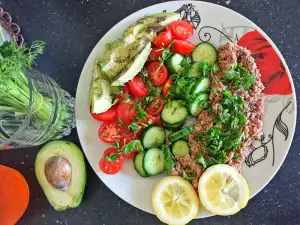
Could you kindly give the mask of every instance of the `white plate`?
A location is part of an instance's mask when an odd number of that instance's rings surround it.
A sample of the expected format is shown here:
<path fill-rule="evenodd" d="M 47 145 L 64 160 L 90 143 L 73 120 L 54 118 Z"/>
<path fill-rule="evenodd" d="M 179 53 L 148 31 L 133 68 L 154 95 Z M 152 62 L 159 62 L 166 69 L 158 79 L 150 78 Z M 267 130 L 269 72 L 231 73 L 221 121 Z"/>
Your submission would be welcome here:
<path fill-rule="evenodd" d="M 248 47 L 256 58 L 266 87 L 265 92 L 265 105 L 264 128 L 265 139 L 252 145 L 253 152 L 247 159 L 241 170 L 248 182 L 252 197 L 268 184 L 283 163 L 291 144 L 296 124 L 296 102 L 294 86 L 289 70 L 282 56 L 277 48 L 267 35 L 251 21 L 239 14 L 226 8 L 210 3 L 195 1 L 173 1 L 147 7 L 125 18 L 106 33 L 93 50 L 84 65 L 78 85 L 76 97 L 76 121 L 79 138 L 84 152 L 90 164 L 101 180 L 116 194 L 125 201 L 138 208 L 152 214 L 151 197 L 152 190 L 156 182 L 164 175 L 147 178 L 142 178 L 135 172 L 131 161 L 126 161 L 124 168 L 117 175 L 109 176 L 100 171 L 98 163 L 104 151 L 109 145 L 100 142 L 97 133 L 100 123 L 94 120 L 90 115 L 88 101 L 93 67 L 97 56 L 103 55 L 105 44 L 121 37 L 124 30 L 138 19 L 148 14 L 155 14 L 163 11 L 172 12 L 180 12 L 182 18 L 190 21 L 197 30 L 191 40 L 195 43 L 208 40 L 217 47 L 229 41 L 236 41 Z M 198 215 L 198 219 L 213 215 L 202 209 Z"/>

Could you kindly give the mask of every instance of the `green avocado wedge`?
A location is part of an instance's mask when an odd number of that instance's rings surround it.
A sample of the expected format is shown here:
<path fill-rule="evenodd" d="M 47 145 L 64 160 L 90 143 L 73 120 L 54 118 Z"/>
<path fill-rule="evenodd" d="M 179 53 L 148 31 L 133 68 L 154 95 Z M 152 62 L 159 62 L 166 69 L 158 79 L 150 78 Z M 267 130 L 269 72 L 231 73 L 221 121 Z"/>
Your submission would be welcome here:
<path fill-rule="evenodd" d="M 55 210 L 60 211 L 77 207 L 81 203 L 86 183 L 86 168 L 83 155 L 80 149 L 74 144 L 70 142 L 60 141 L 52 141 L 45 145 L 38 153 L 35 162 L 35 172 L 37 179 L 43 190 L 49 202 Z"/>

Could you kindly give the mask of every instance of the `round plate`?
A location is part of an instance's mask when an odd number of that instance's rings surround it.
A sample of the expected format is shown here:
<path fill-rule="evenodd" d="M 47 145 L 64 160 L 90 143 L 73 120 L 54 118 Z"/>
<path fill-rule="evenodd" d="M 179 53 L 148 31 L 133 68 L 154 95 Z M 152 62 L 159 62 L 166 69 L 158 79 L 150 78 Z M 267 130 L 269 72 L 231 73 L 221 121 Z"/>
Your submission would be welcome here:
<path fill-rule="evenodd" d="M 125 18 L 106 33 L 93 50 L 85 64 L 78 85 L 76 97 L 76 119 L 79 138 L 85 154 L 92 167 L 99 177 L 114 193 L 127 202 L 136 207 L 149 213 L 153 213 L 151 202 L 151 193 L 156 182 L 161 179 L 164 175 L 147 178 L 140 177 L 134 170 L 132 161 L 126 161 L 124 168 L 116 175 L 110 176 L 101 172 L 99 168 L 98 163 L 104 151 L 109 145 L 102 143 L 98 138 L 97 133 L 100 123 L 94 120 L 90 115 L 88 101 L 93 67 L 97 56 L 103 55 L 105 44 L 121 37 L 124 30 L 138 19 L 147 15 L 165 11 L 170 12 L 180 12 L 181 18 L 191 22 L 196 30 L 191 40 L 195 43 L 207 40 L 216 46 L 232 41 L 248 48 L 251 52 L 261 72 L 265 88 L 264 92 L 265 100 L 264 129 L 264 136 L 262 140 L 251 144 L 251 152 L 243 166 L 242 173 L 248 182 L 252 197 L 268 184 L 283 163 L 291 144 L 296 124 L 296 102 L 294 86 L 289 70 L 282 56 L 277 48 L 267 35 L 251 21 L 239 14 L 229 9 L 210 3 L 195 1 L 173 1 L 147 7 Z M 202 208 L 197 218 L 207 217 L 213 215 Z"/>

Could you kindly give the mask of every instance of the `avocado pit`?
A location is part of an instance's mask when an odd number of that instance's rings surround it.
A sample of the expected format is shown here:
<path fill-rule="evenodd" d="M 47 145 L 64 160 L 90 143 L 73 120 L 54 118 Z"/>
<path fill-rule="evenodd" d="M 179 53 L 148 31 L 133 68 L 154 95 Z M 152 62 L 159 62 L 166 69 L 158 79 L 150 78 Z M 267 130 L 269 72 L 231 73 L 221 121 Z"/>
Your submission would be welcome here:
<path fill-rule="evenodd" d="M 54 156 L 49 159 L 48 160 L 45 166 L 45 175 L 48 182 L 55 188 L 61 190 L 66 190 L 69 185 L 70 185 L 72 172 L 71 164 L 69 162 L 66 158 L 59 156 Z"/>

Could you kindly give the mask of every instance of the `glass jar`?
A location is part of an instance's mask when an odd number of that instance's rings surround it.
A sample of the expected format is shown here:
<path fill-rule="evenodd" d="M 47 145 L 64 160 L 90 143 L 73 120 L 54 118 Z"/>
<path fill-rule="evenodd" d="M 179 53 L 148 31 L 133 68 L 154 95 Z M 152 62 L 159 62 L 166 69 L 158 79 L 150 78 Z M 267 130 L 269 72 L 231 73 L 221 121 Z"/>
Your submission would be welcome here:
<path fill-rule="evenodd" d="M 5 87 L 0 85 L 0 149 L 20 148 L 40 145 L 50 140 L 59 139 L 71 133 L 71 129 L 75 127 L 75 99 L 67 92 L 61 89 L 54 80 L 35 70 L 31 69 L 23 71 L 24 77 L 17 81 L 16 88 L 7 89 L 7 84 Z"/>

